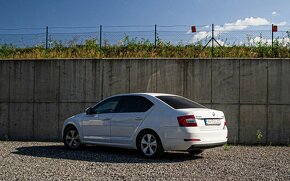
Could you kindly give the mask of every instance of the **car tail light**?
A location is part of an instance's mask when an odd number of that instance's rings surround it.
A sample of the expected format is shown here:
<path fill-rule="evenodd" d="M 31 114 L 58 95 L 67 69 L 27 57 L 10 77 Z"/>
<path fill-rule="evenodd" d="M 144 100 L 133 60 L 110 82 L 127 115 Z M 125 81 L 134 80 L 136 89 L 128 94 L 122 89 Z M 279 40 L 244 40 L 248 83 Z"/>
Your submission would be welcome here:
<path fill-rule="evenodd" d="M 189 115 L 185 116 L 181 116 L 177 118 L 178 120 L 179 126 L 184 127 L 196 127 L 198 126 L 196 120 L 195 121 L 195 116 L 193 115 Z"/>
<path fill-rule="evenodd" d="M 227 125 L 227 122 L 225 118 L 224 123 L 223 129 L 225 129 Z"/>

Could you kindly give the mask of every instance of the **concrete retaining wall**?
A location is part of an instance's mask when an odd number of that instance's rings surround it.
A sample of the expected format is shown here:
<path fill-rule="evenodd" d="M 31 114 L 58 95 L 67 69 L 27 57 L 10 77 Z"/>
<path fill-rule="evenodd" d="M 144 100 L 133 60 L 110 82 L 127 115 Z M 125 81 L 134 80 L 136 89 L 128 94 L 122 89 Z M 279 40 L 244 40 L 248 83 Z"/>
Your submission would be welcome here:
<path fill-rule="evenodd" d="M 60 140 L 62 123 L 68 117 L 79 112 L 108 96 L 119 93 L 136 92 L 162 92 L 182 95 L 199 102 L 211 108 L 218 109 L 224 111 L 228 122 L 230 143 L 253 144 L 257 142 L 257 129 L 263 132 L 262 142 L 269 144 L 289 144 L 290 138 L 290 59 L 246 59 L 242 60 L 236 59 L 118 59 L 84 59 L 80 60 L 68 59 L 55 60 L 0 60 L 0 138 L 15 140 Z"/>

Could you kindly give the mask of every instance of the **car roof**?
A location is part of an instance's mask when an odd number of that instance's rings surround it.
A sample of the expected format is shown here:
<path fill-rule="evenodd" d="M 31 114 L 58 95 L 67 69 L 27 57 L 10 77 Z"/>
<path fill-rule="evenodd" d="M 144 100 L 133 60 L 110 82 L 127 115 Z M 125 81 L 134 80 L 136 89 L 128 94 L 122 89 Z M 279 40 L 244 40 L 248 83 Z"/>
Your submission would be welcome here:
<path fill-rule="evenodd" d="M 153 97 L 160 96 L 177 96 L 177 95 L 162 93 L 126 93 L 122 94 L 118 94 L 110 96 L 112 97 L 119 96 L 123 96 L 138 95 L 142 95 L 140 96 L 144 95 L 153 96 Z"/>

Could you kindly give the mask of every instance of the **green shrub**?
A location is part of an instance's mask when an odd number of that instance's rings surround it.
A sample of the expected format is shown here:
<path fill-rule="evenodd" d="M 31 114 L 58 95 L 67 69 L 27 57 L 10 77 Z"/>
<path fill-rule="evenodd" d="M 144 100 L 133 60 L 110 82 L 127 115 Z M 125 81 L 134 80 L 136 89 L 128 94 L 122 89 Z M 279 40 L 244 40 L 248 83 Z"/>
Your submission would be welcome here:
<path fill-rule="evenodd" d="M 98 41 L 95 39 L 87 39 L 82 45 L 78 45 L 76 40 L 74 39 L 70 41 L 69 45 L 65 45 L 62 41 L 51 41 L 47 50 L 41 46 L 37 46 L 30 48 L 17 48 L 10 44 L 11 45 L 4 44 L 0 46 L 0 59 L 19 58 L 98 58 L 159 58 L 157 57 L 166 58 L 208 58 L 212 56 L 211 46 L 209 46 L 203 49 L 202 43 L 201 41 L 194 44 L 187 45 L 183 45 L 182 42 L 176 45 L 169 42 L 163 42 L 157 35 L 156 48 L 155 44 L 146 39 L 129 38 L 126 34 L 123 39 L 115 45 L 111 45 L 106 39 L 105 44 L 101 49 Z M 257 42 L 248 42 L 248 44 L 238 46 L 236 45 L 229 45 L 227 42 L 225 47 L 214 47 L 214 56 L 217 57 L 250 58 L 267 58 L 271 57 L 282 58 L 290 58 L 290 42 L 284 43 L 279 42 L 277 37 L 274 42 L 273 51 L 272 47 L 261 41 Z M 287 33 L 290 39 L 290 32 Z"/>

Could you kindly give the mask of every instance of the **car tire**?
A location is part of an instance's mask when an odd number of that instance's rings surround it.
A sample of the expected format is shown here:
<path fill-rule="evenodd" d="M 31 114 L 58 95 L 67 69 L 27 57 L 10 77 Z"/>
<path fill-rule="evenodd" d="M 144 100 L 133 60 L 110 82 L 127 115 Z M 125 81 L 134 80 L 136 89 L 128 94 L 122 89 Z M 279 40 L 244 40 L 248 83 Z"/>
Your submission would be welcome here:
<path fill-rule="evenodd" d="M 63 135 L 63 141 L 66 148 L 69 149 L 74 150 L 79 149 L 82 145 L 80 140 L 80 136 L 77 130 L 74 126 L 70 126 L 66 128 Z"/>
<path fill-rule="evenodd" d="M 137 145 L 137 147 L 140 153 L 144 156 L 148 158 L 155 158 L 159 157 L 163 155 L 164 151 L 161 141 L 159 137 L 154 131 L 147 130 L 143 132 L 138 136 Z"/>

